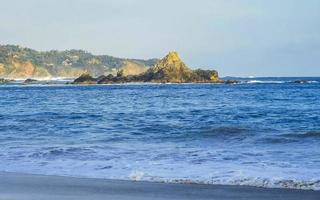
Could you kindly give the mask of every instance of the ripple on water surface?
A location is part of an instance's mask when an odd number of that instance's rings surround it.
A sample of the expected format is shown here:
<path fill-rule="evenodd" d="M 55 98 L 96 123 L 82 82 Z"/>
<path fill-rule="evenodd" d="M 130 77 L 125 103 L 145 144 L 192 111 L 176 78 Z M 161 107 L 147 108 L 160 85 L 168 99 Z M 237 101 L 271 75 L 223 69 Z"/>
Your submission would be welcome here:
<path fill-rule="evenodd" d="M 320 189 L 319 179 L 320 175 L 320 123 L 319 119 L 320 107 L 320 84 L 290 84 L 285 81 L 281 84 L 270 83 L 225 85 L 197 84 L 150 84 L 87 86 L 20 86 L 0 87 L 1 96 L 0 101 L 0 171 L 8 171 L 106 178 L 177 182 L 187 182 L 219 184 L 254 185 L 269 187 L 283 187 L 313 189 Z"/>

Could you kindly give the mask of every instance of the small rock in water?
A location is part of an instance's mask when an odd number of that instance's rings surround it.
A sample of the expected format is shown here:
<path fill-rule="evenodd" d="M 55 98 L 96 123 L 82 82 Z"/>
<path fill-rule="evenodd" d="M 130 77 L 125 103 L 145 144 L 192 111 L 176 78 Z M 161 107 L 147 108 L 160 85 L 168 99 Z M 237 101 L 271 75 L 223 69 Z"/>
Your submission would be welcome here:
<path fill-rule="evenodd" d="M 144 172 L 140 171 L 132 171 L 129 176 L 130 179 L 134 181 L 139 181 L 143 178 L 144 174 Z"/>
<path fill-rule="evenodd" d="M 38 81 L 34 79 L 26 79 L 24 82 L 24 84 L 27 84 L 32 83 Z"/>
<path fill-rule="evenodd" d="M 98 81 L 94 78 L 88 73 L 83 73 L 81 76 L 74 80 L 73 84 L 96 84 L 97 82 Z"/>
<path fill-rule="evenodd" d="M 223 83 L 228 84 L 236 84 L 241 82 L 237 80 L 236 80 L 227 80 Z"/>
<path fill-rule="evenodd" d="M 303 84 L 307 83 L 307 81 L 305 80 L 296 80 L 292 82 L 294 83 Z"/>

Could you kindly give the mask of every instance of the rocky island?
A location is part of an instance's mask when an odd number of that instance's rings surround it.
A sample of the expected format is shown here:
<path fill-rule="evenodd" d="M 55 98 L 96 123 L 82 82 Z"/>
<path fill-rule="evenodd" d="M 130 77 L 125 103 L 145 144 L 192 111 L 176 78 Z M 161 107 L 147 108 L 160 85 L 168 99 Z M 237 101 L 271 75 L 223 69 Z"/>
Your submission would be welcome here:
<path fill-rule="evenodd" d="M 116 75 L 110 74 L 106 76 L 103 75 L 94 79 L 88 72 L 83 74 L 78 78 L 74 80 L 73 84 L 105 84 L 116 83 L 139 82 L 143 82 L 166 83 L 222 83 L 223 81 L 219 79 L 218 72 L 214 70 L 204 70 L 200 69 L 194 70 L 190 69 L 180 58 L 177 52 L 171 52 L 153 66 L 146 70 L 146 71 L 139 74 L 125 74 L 124 70 L 122 69 L 119 70 Z"/>

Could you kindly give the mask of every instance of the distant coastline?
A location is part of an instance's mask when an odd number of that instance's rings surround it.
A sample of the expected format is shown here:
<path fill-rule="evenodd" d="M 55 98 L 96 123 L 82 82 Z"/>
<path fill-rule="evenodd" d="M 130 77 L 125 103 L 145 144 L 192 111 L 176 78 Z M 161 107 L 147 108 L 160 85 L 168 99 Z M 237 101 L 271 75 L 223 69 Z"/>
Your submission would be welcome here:
<path fill-rule="evenodd" d="M 188 67 L 180 58 L 177 52 L 170 52 L 167 56 L 162 59 L 148 59 L 150 60 L 134 59 L 118 58 L 106 55 L 94 55 L 86 51 L 80 50 L 75 50 L 57 51 L 55 50 L 43 52 L 14 45 L 0 45 L 0 84 L 7 84 L 16 83 L 31 84 L 44 83 L 49 84 L 57 82 L 61 83 L 86 84 L 110 84 L 133 83 L 222 83 L 227 84 L 250 83 L 281 83 L 285 82 L 292 83 L 315 83 L 319 82 L 317 77 L 260 77 L 250 76 L 244 77 L 228 76 L 220 78 L 216 70 L 204 70 L 200 69 L 194 70 Z"/>
<path fill-rule="evenodd" d="M 156 63 L 159 59 L 150 59 L 146 60 L 140 59 L 135 59 L 119 58 L 107 55 L 94 55 L 89 52 L 82 50 L 71 50 L 59 51 L 55 50 L 47 51 L 39 51 L 15 45 L 0 45 L 0 78 L 7 79 L 53 79 L 57 77 L 70 77 L 75 78 L 86 72 L 91 74 L 93 76 L 98 76 L 106 74 L 116 74 L 121 69 L 127 74 L 138 74 L 145 71 Z"/>
<path fill-rule="evenodd" d="M 43 52 L 31 49 L 13 45 L 0 45 L 0 83 L 6 83 L 15 80 L 25 80 L 25 83 L 35 82 L 38 80 L 53 80 L 59 77 L 69 77 L 75 79 L 73 84 L 102 84 L 115 83 L 138 82 L 180 83 L 189 83 L 193 82 L 198 83 L 221 83 L 217 70 L 204 70 L 200 69 L 194 70 L 190 69 L 180 58 L 177 52 L 171 52 L 161 60 L 157 59 L 141 60 L 143 59 L 128 59 L 118 58 L 106 55 L 96 56 L 86 51 L 80 50 L 57 51 L 55 50 Z"/>

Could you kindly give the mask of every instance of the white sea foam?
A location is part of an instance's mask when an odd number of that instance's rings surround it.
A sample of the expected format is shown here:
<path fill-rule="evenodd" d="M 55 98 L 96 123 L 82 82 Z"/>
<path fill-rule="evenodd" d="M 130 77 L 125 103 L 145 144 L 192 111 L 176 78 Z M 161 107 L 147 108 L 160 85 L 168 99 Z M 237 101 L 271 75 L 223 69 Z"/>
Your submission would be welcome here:
<path fill-rule="evenodd" d="M 145 172 L 134 170 L 136 171 L 132 171 L 129 175 L 130 180 L 139 181 L 143 179 L 144 173 Z"/>
<path fill-rule="evenodd" d="M 251 82 L 252 84 L 259 83 L 272 84 L 273 83 L 277 84 L 286 83 L 286 81 L 282 81 L 268 80 L 248 80 L 250 81 L 245 81 L 245 82 L 250 84 Z"/>
<path fill-rule="evenodd" d="M 38 81 L 58 81 L 73 80 L 76 78 L 74 77 L 31 77 L 27 78 L 15 78 L 11 80 L 18 81 L 25 81 L 27 79 L 34 79 Z"/>
<path fill-rule="evenodd" d="M 101 148 L 96 148 L 95 151 L 89 149 L 73 148 L 47 148 L 52 150 L 42 151 L 42 154 L 31 154 L 18 162 L 8 159 L 7 158 L 5 163 L 0 164 L 1 171 L 32 173 L 50 175 L 59 175 L 77 177 L 102 178 L 126 180 L 177 183 L 214 184 L 237 185 L 243 185 L 274 188 L 286 188 L 320 190 L 320 181 L 318 168 L 310 168 L 307 173 L 297 166 L 284 168 L 280 162 L 278 167 L 264 162 L 266 164 L 253 163 L 249 165 L 241 165 L 223 161 L 210 161 L 210 157 L 204 162 L 200 164 L 191 161 L 195 158 L 191 156 L 178 159 L 170 149 L 172 148 L 165 145 L 159 145 L 159 151 L 155 151 L 144 156 L 150 159 L 145 159 L 138 155 L 143 155 L 143 152 L 152 149 L 150 145 L 145 144 L 144 147 L 133 145 L 132 150 L 136 148 L 137 154 L 128 150 L 132 148 L 117 149 L 107 148 L 96 151 Z M 209 153 L 195 151 L 199 157 L 203 157 Z M 159 153 L 167 159 L 160 159 L 158 153 Z M 103 157 L 101 156 L 108 154 L 109 151 L 109 156 Z M 181 149 L 179 154 L 184 154 Z M 225 152 L 226 158 L 229 154 Z M 13 156 L 7 155 L 10 159 Z M 37 151 L 35 146 L 33 151 Z M 29 152 L 32 152 L 29 146 Z M 20 152 L 18 148 L 16 153 Z M 120 154 L 120 157 L 115 156 Z"/>

